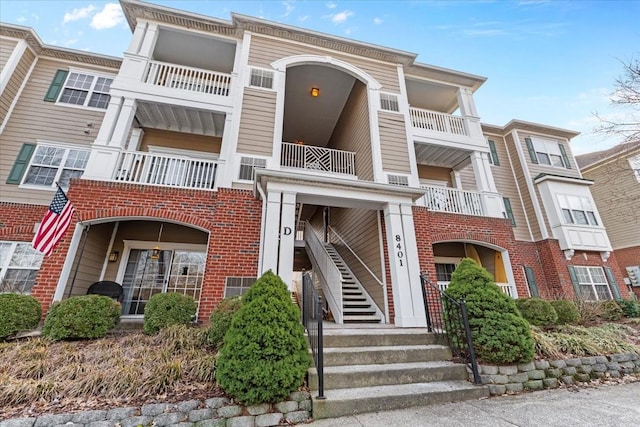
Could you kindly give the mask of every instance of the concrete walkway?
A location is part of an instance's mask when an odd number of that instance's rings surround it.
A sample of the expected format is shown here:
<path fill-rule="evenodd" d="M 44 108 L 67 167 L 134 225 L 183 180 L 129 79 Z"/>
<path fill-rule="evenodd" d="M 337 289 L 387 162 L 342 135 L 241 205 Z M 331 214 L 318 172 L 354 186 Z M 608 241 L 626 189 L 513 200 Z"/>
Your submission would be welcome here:
<path fill-rule="evenodd" d="M 488 426 L 492 427 L 515 426 L 547 427 L 554 426 L 602 427 L 607 426 L 640 426 L 640 382 L 626 384 L 605 386 L 594 388 L 582 388 L 549 390 L 481 400 L 411 408 L 385 412 L 361 414 L 352 416 L 314 421 L 308 425 L 316 427 L 379 427 L 472 426 Z"/>

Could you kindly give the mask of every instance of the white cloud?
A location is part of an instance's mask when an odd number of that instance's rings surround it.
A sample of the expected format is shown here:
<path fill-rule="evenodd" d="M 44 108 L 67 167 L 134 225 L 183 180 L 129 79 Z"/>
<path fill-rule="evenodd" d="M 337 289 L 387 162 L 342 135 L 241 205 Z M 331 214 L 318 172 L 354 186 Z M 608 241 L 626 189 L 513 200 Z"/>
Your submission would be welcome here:
<path fill-rule="evenodd" d="M 354 14 L 353 12 L 349 10 L 345 10 L 345 11 L 338 13 L 334 15 L 331 15 L 331 19 L 334 24 L 341 24 L 347 21 L 348 18 Z"/>
<path fill-rule="evenodd" d="M 384 21 L 380 18 L 377 18 L 377 17 L 373 19 L 373 23 L 378 25 L 379 24 L 380 24 Z"/>
<path fill-rule="evenodd" d="M 107 3 L 101 11 L 95 14 L 92 19 L 91 27 L 98 30 L 112 28 L 124 22 L 125 19 L 120 5 L 117 3 Z"/>
<path fill-rule="evenodd" d="M 283 1 L 282 3 L 285 8 L 285 13 L 281 16 L 283 17 L 287 17 L 294 9 L 295 8 L 292 1 Z"/>
<path fill-rule="evenodd" d="M 309 15 L 305 15 L 298 18 L 298 20 L 299 22 L 303 22 L 307 21 L 310 17 Z"/>
<path fill-rule="evenodd" d="M 19 17 L 15 20 L 19 23 L 23 23 L 27 21 L 27 18 L 23 16 Z"/>
<path fill-rule="evenodd" d="M 78 8 L 74 9 L 70 12 L 67 12 L 64 14 L 63 21 L 64 24 L 86 18 L 95 10 L 95 6 L 91 5 L 83 8 Z"/>
<path fill-rule="evenodd" d="M 65 47 L 70 47 L 78 43 L 79 39 L 70 39 L 65 41 L 61 44 Z"/>
<path fill-rule="evenodd" d="M 330 9 L 333 9 L 337 7 L 336 3 L 331 2 L 327 2 L 329 3 L 326 3 L 326 7 Z"/>

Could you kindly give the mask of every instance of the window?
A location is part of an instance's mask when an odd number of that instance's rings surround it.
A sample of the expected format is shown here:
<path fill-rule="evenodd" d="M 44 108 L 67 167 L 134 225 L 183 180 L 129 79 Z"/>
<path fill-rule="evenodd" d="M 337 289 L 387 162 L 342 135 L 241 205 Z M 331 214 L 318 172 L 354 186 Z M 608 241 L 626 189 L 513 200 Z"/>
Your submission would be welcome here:
<path fill-rule="evenodd" d="M 598 223 L 592 203 L 590 199 L 586 197 L 566 195 L 558 195 L 558 201 L 562 212 L 563 222 L 566 224 L 572 224 L 598 226 Z"/>
<path fill-rule="evenodd" d="M 490 153 L 488 153 L 488 155 L 489 163 L 496 166 L 499 166 L 500 164 L 496 147 L 495 142 L 492 140 L 487 140 L 490 149 Z"/>
<path fill-rule="evenodd" d="M 450 263 L 436 263 L 436 276 L 438 282 L 451 282 L 451 277 L 456 268 L 456 264 Z"/>
<path fill-rule="evenodd" d="M 255 168 L 266 168 L 266 159 L 257 158 L 251 157 L 242 157 L 241 160 L 240 169 L 238 179 L 241 180 L 253 180 L 255 176 Z"/>
<path fill-rule="evenodd" d="M 235 296 L 243 295 L 253 284 L 258 279 L 255 277 L 226 277 L 224 298 Z"/>
<path fill-rule="evenodd" d="M 553 141 L 539 139 L 525 138 L 525 140 L 531 159 L 534 164 L 538 164 L 561 168 L 565 168 L 570 169 L 571 167 L 564 145 Z"/>
<path fill-rule="evenodd" d="M 395 175 L 389 174 L 388 177 L 388 183 L 393 185 L 404 186 L 408 186 L 408 178 L 407 176 L 399 175 Z"/>
<path fill-rule="evenodd" d="M 0 293 L 14 292 L 17 293 L 29 294 L 35 283 L 35 279 L 43 259 L 43 254 L 37 251 L 32 247 L 31 243 L 0 241 Z"/>
<path fill-rule="evenodd" d="M 640 155 L 636 156 L 628 159 L 631 169 L 637 181 L 640 183 Z"/>
<path fill-rule="evenodd" d="M 385 110 L 398 112 L 399 110 L 398 96 L 394 94 L 380 93 L 380 97 L 381 109 Z"/>
<path fill-rule="evenodd" d="M 38 145 L 31 159 L 26 173 L 22 183 L 26 185 L 42 186 L 54 188 L 56 182 L 64 189 L 68 188 L 70 179 L 80 177 L 84 171 L 89 157 L 89 150 L 74 148 L 49 145 Z"/>
<path fill-rule="evenodd" d="M 570 273 L 573 271 L 572 278 L 576 292 L 581 298 L 588 300 L 607 300 L 612 299 L 612 293 L 608 282 L 607 281 L 603 268 L 595 267 L 571 266 Z"/>
<path fill-rule="evenodd" d="M 251 68 L 250 80 L 249 85 L 254 87 L 258 87 L 262 88 L 271 89 L 273 88 L 273 79 L 274 75 L 273 71 L 265 70 L 263 69 Z"/>
<path fill-rule="evenodd" d="M 109 92 L 113 78 L 102 77 L 75 72 L 70 72 L 64 85 L 58 102 L 62 103 L 106 109 L 110 100 Z"/>

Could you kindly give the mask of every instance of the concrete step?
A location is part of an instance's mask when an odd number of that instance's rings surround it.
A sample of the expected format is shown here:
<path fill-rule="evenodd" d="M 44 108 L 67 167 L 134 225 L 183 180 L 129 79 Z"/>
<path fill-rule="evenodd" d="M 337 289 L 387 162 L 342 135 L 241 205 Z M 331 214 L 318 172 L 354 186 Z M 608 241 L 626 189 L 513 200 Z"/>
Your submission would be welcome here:
<path fill-rule="evenodd" d="M 313 392 L 313 419 L 333 418 L 370 412 L 382 411 L 436 404 L 483 398 L 489 396 L 488 386 L 477 386 L 465 381 L 443 381 L 432 383 L 418 383 L 346 389 L 325 389 L 325 400 L 317 399 L 317 392 Z"/>
<path fill-rule="evenodd" d="M 344 315 L 351 314 L 375 314 L 375 309 L 374 309 L 370 307 L 347 307 L 343 306 L 343 313 Z"/>
<path fill-rule="evenodd" d="M 357 347 L 343 347 L 325 348 L 323 355 L 324 366 L 358 365 L 396 363 L 424 362 L 441 360 L 452 360 L 452 355 L 450 349 L 446 345 L 434 345 L 385 346 Z"/>
<path fill-rule="evenodd" d="M 421 362 L 365 365 L 332 366 L 324 368 L 324 385 L 326 390 L 332 390 L 345 388 L 366 387 L 423 382 L 431 382 L 457 380 L 467 380 L 466 365 L 445 361 L 432 361 L 430 362 Z M 316 368 L 310 368 L 309 373 L 309 387 L 316 391 L 318 378 Z"/>
<path fill-rule="evenodd" d="M 346 323 L 380 323 L 382 319 L 378 316 L 372 315 L 343 315 L 343 322 Z"/>
<path fill-rule="evenodd" d="M 373 328 L 369 329 L 351 328 L 325 328 L 323 335 L 324 348 L 339 347 L 357 347 L 408 345 L 446 344 L 445 342 L 441 342 L 437 336 L 428 332 L 426 328 Z"/>

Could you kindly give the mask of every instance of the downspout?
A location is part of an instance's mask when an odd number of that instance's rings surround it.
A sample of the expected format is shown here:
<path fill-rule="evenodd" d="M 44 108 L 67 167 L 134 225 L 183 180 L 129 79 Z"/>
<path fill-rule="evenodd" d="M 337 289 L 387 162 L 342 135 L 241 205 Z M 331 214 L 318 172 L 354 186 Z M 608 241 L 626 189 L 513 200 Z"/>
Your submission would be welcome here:
<path fill-rule="evenodd" d="M 259 194 L 262 199 L 262 214 L 260 236 L 259 256 L 258 265 L 258 278 L 262 273 L 263 258 L 264 246 L 264 239 L 266 218 L 267 204 L 267 199 L 263 189 L 256 180 L 256 187 Z"/>

